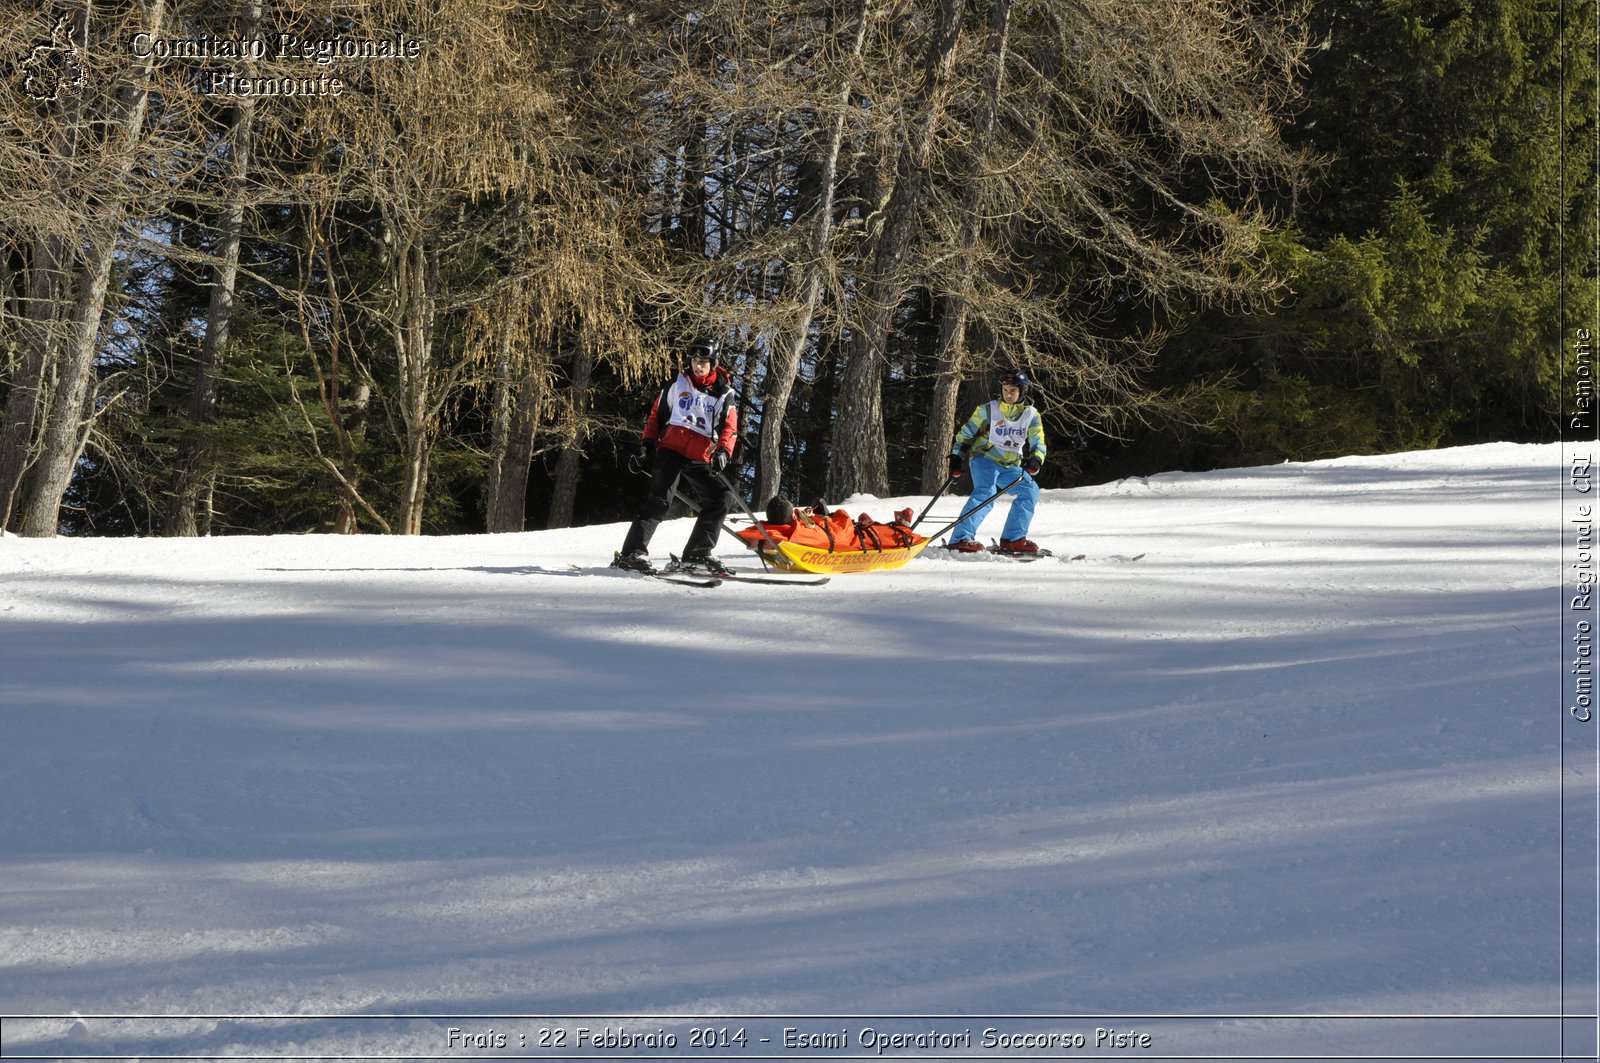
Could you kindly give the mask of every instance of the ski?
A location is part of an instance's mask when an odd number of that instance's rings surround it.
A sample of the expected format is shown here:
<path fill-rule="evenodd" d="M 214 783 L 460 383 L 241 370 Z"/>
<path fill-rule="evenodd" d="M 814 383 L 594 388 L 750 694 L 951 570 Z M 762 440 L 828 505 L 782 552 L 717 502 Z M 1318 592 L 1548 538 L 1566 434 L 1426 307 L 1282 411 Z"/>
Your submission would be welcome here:
<path fill-rule="evenodd" d="M 600 570 L 601 574 L 625 577 L 640 577 L 697 588 L 709 588 L 719 586 L 722 582 L 720 578 L 708 576 L 701 577 L 680 573 L 665 572 L 660 570 L 642 571 L 637 569 L 619 568 L 613 565 Z M 588 571 L 575 564 L 569 563 L 569 568 L 579 572 Z"/>
<path fill-rule="evenodd" d="M 816 579 L 803 577 L 793 578 L 749 570 L 730 570 L 716 561 L 716 568 L 700 568 L 685 565 L 676 555 L 670 555 L 671 561 L 662 573 L 732 582 L 758 583 L 773 585 L 819 586 L 828 582 L 829 576 Z"/>
<path fill-rule="evenodd" d="M 999 561 L 1023 563 L 1031 563 L 1045 558 L 1054 556 L 1052 552 L 1042 549 L 1038 552 L 1014 553 L 986 547 L 983 551 L 957 551 L 945 549 L 936 554 L 927 556 L 943 556 L 949 559 L 963 563 Z"/>
<path fill-rule="evenodd" d="M 1087 554 L 1057 555 L 1051 550 L 1042 548 L 1036 552 L 1019 553 L 1002 550 L 997 544 L 969 554 L 956 551 L 946 551 L 946 555 L 959 560 L 975 560 L 990 557 L 1023 563 L 1029 563 L 1043 559 L 1053 557 L 1064 563 L 1077 562 L 1090 560 Z M 1136 562 L 1145 557 L 1144 552 L 1133 556 L 1121 555 L 1111 555 L 1093 560 L 1123 563 Z"/>
<path fill-rule="evenodd" d="M 736 582 L 756 583 L 772 585 L 807 586 L 820 586 L 829 582 L 831 577 L 823 576 L 814 578 L 802 577 L 789 577 L 781 575 L 770 575 L 749 571 L 732 570 L 719 574 L 721 579 Z"/>
<path fill-rule="evenodd" d="M 661 572 L 639 573 L 639 575 L 658 581 L 699 588 L 710 588 L 720 586 L 723 581 L 722 577 L 708 577 L 702 578 L 679 573 Z"/>
<path fill-rule="evenodd" d="M 999 543 L 995 543 L 986 551 L 992 554 L 1025 563 L 1035 561 L 1040 559 L 1054 556 L 1053 551 L 1045 548 L 1041 548 L 1035 551 L 1007 551 Z"/>

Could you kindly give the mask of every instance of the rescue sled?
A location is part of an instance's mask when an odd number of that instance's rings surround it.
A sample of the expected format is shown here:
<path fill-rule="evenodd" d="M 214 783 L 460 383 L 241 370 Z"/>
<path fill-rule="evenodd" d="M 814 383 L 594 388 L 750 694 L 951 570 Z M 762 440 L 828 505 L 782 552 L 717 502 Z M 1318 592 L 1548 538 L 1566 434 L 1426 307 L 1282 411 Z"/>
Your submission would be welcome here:
<path fill-rule="evenodd" d="M 798 510 L 794 521 L 786 524 L 766 522 L 733 533 L 767 564 L 779 569 L 831 574 L 856 573 L 899 568 L 917 556 L 931 540 L 910 530 L 909 510 L 901 512 L 891 523 L 876 522 L 864 514 L 853 521 L 844 510 L 822 513 Z"/>

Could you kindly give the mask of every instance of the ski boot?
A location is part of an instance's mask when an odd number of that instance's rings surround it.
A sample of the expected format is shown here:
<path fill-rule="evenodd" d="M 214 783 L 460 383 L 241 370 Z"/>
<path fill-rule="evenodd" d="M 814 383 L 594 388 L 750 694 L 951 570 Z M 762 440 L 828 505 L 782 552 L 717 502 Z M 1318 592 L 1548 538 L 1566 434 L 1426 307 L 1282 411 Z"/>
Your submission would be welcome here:
<path fill-rule="evenodd" d="M 629 554 L 625 555 L 619 551 L 614 554 L 610 567 L 619 569 L 647 574 L 655 574 L 656 570 L 643 551 L 635 551 Z"/>
<path fill-rule="evenodd" d="M 730 570 L 721 562 L 707 552 L 686 553 L 681 559 L 676 559 L 665 569 L 670 572 L 681 572 L 695 575 L 718 576 L 728 574 Z"/>

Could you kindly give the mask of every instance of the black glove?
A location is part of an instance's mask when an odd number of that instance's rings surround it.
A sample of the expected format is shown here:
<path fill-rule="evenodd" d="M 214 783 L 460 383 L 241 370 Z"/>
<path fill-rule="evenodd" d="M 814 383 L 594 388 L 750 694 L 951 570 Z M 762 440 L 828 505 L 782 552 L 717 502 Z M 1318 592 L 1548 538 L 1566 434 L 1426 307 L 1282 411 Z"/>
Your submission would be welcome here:
<path fill-rule="evenodd" d="M 953 479 L 959 479 L 965 474 L 965 464 L 964 455 L 960 453 L 950 455 L 949 461 L 949 476 Z"/>
<path fill-rule="evenodd" d="M 1024 457 L 1022 464 L 1023 471 L 1030 475 L 1037 475 L 1042 467 L 1042 461 L 1036 453 L 1030 453 Z"/>
<path fill-rule="evenodd" d="M 730 454 L 724 450 L 719 449 L 713 453 L 711 460 L 711 465 L 716 471 L 721 472 L 727 468 L 730 460 Z"/>
<path fill-rule="evenodd" d="M 641 475 L 649 475 L 653 461 L 654 446 L 648 442 L 641 442 L 637 451 L 627 459 L 627 466 L 630 472 Z"/>

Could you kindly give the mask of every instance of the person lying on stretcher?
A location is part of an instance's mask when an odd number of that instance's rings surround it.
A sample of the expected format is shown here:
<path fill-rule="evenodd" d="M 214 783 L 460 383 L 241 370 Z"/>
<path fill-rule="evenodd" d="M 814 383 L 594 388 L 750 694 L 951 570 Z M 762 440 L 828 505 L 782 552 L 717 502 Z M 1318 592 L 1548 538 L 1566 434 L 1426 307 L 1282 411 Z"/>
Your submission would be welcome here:
<path fill-rule="evenodd" d="M 923 541 L 923 537 L 911 531 L 913 512 L 909 508 L 898 511 L 889 523 L 877 522 L 864 513 L 853 520 L 843 508 L 829 512 L 823 504 L 799 509 L 780 494 L 768 502 L 764 520 L 760 526 L 738 531 L 735 535 L 753 549 L 760 550 L 770 539 L 777 542 L 790 541 L 799 545 L 835 553 L 858 551 L 879 551 L 910 546 Z"/>

